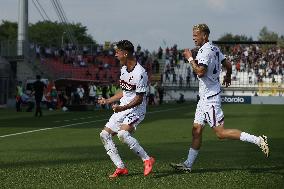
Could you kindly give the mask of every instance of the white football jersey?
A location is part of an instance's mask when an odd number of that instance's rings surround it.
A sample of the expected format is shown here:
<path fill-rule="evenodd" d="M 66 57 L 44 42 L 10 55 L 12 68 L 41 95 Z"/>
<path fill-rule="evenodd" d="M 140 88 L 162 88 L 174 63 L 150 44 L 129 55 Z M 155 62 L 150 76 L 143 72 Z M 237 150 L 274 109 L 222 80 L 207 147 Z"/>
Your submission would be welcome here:
<path fill-rule="evenodd" d="M 148 85 L 148 76 L 146 70 L 137 62 L 136 67 L 135 65 L 134 69 L 129 72 L 128 73 L 127 68 L 128 67 L 124 66 L 121 69 L 120 82 L 120 86 L 123 91 L 123 96 L 120 100 L 120 105 L 125 105 L 130 103 L 136 95 L 138 93 L 145 93 L 144 95 L 143 102 L 138 106 L 133 108 L 135 109 L 139 109 L 139 111 L 147 112 L 146 111 L 146 92 Z"/>
<path fill-rule="evenodd" d="M 206 98 L 219 94 L 221 91 L 221 87 L 220 80 L 219 78 L 222 66 L 221 63 L 225 58 L 224 56 L 219 49 L 219 48 L 213 45 L 209 42 L 207 42 L 200 48 L 196 57 L 196 61 L 197 60 L 199 65 L 203 65 L 207 67 L 207 71 L 203 77 L 199 78 L 199 92 L 200 98 Z"/>

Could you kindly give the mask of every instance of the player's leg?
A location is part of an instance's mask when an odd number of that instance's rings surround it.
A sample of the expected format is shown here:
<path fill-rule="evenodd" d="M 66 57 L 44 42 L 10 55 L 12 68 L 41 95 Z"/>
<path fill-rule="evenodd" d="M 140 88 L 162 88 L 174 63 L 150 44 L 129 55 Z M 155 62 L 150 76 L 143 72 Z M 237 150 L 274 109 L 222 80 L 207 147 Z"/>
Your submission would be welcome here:
<path fill-rule="evenodd" d="M 216 135 L 219 139 L 228 139 L 239 140 L 255 144 L 259 146 L 267 157 L 269 156 L 269 149 L 266 136 L 257 136 L 249 134 L 245 132 L 243 132 L 237 129 L 226 129 L 224 126 L 224 116 L 223 112 L 221 108 L 221 104 L 219 103 L 215 103 L 216 101 L 214 103 L 210 103 L 207 107 L 206 116 L 207 114 L 207 120 L 210 126 L 214 131 Z"/>
<path fill-rule="evenodd" d="M 203 125 L 196 123 L 194 123 L 192 130 L 192 144 L 190 148 L 188 153 L 188 157 L 186 161 L 184 163 L 187 167 L 191 168 L 194 162 L 197 157 L 199 150 L 201 147 L 202 141 L 202 137 Z"/>
<path fill-rule="evenodd" d="M 112 178 L 116 177 L 120 175 L 124 175 L 128 174 L 128 170 L 126 169 L 124 164 L 121 159 L 121 158 L 118 153 L 118 151 L 112 139 L 112 135 L 116 134 L 119 128 L 117 125 L 118 124 L 115 120 L 115 115 L 113 115 L 110 119 L 106 126 L 102 131 L 100 134 L 100 137 L 108 155 L 110 156 L 110 158 L 117 168 L 113 174 L 109 176 Z"/>
<path fill-rule="evenodd" d="M 186 161 L 182 163 L 171 163 L 170 165 L 175 169 L 181 171 L 190 172 L 193 165 L 198 155 L 200 147 L 201 149 L 202 139 L 202 133 L 204 126 L 205 114 L 204 116 L 202 105 L 203 107 L 203 102 L 199 100 L 195 114 L 194 122 L 192 130 L 192 143 L 188 153 L 188 156 Z"/>
<path fill-rule="evenodd" d="M 42 111 L 41 107 L 42 95 L 41 97 L 38 104 L 39 106 L 39 112 L 40 116 L 39 114 L 40 118 L 42 115 Z"/>
<path fill-rule="evenodd" d="M 132 133 L 133 133 L 136 127 L 144 118 L 144 116 L 139 118 L 136 114 L 128 114 L 126 117 L 125 121 L 124 119 L 124 124 L 122 124 L 119 131 L 118 132 L 118 136 L 119 140 L 128 145 L 131 150 L 141 158 L 144 163 L 144 175 L 146 176 L 150 174 L 152 170 L 153 165 L 155 161 L 153 157 L 150 157 L 147 153 L 139 143 L 131 134 Z"/>
<path fill-rule="evenodd" d="M 173 168 L 177 170 L 186 172 L 190 172 L 193 165 L 198 155 L 202 142 L 202 137 L 203 125 L 196 123 L 194 123 L 192 130 L 192 143 L 190 148 L 188 152 L 188 156 L 186 160 L 182 163 L 172 163 L 170 164 Z"/>
<path fill-rule="evenodd" d="M 240 130 L 236 129 L 228 129 L 224 128 L 224 125 L 222 124 L 220 125 L 218 125 L 212 128 L 214 131 L 216 135 L 219 139 L 227 139 L 240 140 L 240 137 L 242 132 Z M 250 139 L 250 143 L 251 142 L 256 144 L 258 142 L 258 138 L 254 136 L 250 135 L 247 139 Z"/>
<path fill-rule="evenodd" d="M 37 118 L 38 114 L 39 112 L 40 114 L 40 107 L 39 109 L 40 104 L 40 100 L 37 98 L 35 99 L 36 103 L 35 115 Z"/>
<path fill-rule="evenodd" d="M 120 157 L 118 153 L 118 151 L 112 139 L 112 135 L 115 133 L 108 128 L 106 127 L 101 131 L 100 136 L 100 137 L 105 148 L 107 152 L 107 153 L 110 157 L 113 162 L 116 166 L 118 168 L 125 168 L 125 166 Z"/>
<path fill-rule="evenodd" d="M 255 144 L 260 147 L 263 152 L 267 158 L 269 155 L 269 148 L 267 140 L 267 136 L 263 135 L 261 136 L 257 136 L 244 132 L 241 131 L 237 129 L 225 129 L 223 124 L 213 128 L 216 134 L 219 139 L 233 139 L 251 143 Z"/>
<path fill-rule="evenodd" d="M 130 149 L 134 151 L 134 153 L 138 155 L 143 161 L 150 159 L 150 158 L 146 152 L 139 143 L 131 134 L 133 132 L 134 128 L 130 125 L 124 125 L 126 124 L 122 125 L 120 129 L 117 134 L 120 141 L 128 145 Z"/>

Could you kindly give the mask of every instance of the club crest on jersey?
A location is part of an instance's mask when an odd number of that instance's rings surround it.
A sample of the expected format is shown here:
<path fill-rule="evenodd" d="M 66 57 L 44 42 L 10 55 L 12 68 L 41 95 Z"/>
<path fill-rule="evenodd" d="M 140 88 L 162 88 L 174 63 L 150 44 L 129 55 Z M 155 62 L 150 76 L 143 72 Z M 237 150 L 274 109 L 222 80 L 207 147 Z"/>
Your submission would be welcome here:
<path fill-rule="evenodd" d="M 130 81 L 134 78 L 133 77 L 132 75 L 129 79 L 129 82 L 132 82 Z"/>
<path fill-rule="evenodd" d="M 131 85 L 131 84 L 124 81 L 125 80 L 120 80 L 119 83 L 120 81 L 120 86 L 122 90 L 131 91 L 132 90 L 136 90 L 136 86 L 135 85 Z"/>

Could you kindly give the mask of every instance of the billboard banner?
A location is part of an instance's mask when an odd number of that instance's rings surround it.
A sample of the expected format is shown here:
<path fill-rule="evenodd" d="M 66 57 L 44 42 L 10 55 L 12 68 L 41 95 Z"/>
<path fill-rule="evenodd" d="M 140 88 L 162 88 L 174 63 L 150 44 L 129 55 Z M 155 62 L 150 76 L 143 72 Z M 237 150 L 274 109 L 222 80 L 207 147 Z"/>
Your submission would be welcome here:
<path fill-rule="evenodd" d="M 221 96 L 222 102 L 223 103 L 238 104 L 251 104 L 251 96 Z"/>

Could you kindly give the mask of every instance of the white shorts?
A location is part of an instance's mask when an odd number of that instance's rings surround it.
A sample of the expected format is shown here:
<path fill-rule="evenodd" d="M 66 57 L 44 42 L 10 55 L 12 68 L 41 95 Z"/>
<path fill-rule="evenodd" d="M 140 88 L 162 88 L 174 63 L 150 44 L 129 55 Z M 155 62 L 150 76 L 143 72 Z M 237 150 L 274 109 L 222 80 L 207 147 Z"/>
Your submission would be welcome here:
<path fill-rule="evenodd" d="M 211 97 L 208 99 L 200 99 L 197 105 L 196 111 L 195 114 L 194 123 L 196 123 L 204 126 L 206 124 L 204 123 L 208 123 L 210 126 L 211 127 L 215 127 L 224 124 L 224 116 L 223 112 L 221 108 L 221 97 L 220 95 L 216 95 L 218 96 Z"/>
<path fill-rule="evenodd" d="M 113 131 L 117 133 L 119 131 L 122 124 L 131 125 L 133 126 L 135 130 L 138 125 L 145 117 L 145 112 L 140 112 L 136 110 L 128 110 L 116 113 L 115 113 L 111 116 L 109 120 L 106 124 L 105 126 Z"/>

